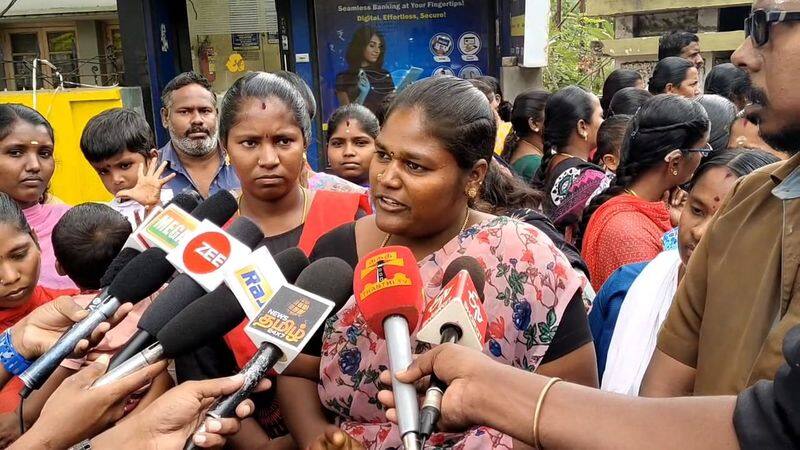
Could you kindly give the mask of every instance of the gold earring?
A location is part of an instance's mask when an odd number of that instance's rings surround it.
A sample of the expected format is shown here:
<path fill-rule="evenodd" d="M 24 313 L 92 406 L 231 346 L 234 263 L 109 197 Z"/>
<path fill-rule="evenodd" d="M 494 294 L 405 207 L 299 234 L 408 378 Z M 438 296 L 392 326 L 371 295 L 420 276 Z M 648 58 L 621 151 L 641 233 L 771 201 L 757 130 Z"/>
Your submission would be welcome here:
<path fill-rule="evenodd" d="M 673 175 L 676 176 L 679 174 L 678 170 L 676 169 L 675 168 L 672 172 Z"/>
<path fill-rule="evenodd" d="M 470 200 L 474 200 L 477 196 L 478 195 L 476 187 L 473 186 L 469 188 L 467 192 L 467 195 Z"/>
<path fill-rule="evenodd" d="M 583 139 L 588 141 L 588 135 L 587 133 L 583 133 L 582 136 Z"/>

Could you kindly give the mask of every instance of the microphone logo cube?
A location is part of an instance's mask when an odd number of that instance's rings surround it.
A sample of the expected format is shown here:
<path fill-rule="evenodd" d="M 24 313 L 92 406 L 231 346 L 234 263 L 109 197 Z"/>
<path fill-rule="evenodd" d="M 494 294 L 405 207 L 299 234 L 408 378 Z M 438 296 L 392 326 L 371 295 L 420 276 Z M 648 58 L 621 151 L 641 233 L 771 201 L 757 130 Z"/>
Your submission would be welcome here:
<path fill-rule="evenodd" d="M 257 346 L 266 341 L 270 342 L 280 348 L 285 356 L 276 364 L 275 369 L 279 374 L 292 361 L 327 318 L 334 305 L 330 301 L 289 284 L 280 287 L 277 292 L 266 300 L 263 308 L 248 325 L 245 330 L 247 334 Z"/>
<path fill-rule="evenodd" d="M 180 271 L 190 276 L 207 291 L 211 291 L 217 288 L 222 282 L 229 269 L 229 261 L 241 259 L 250 253 L 250 249 L 210 221 L 204 220 L 196 231 L 190 235 L 185 237 L 179 245 L 168 253 L 167 260 Z"/>
<path fill-rule="evenodd" d="M 288 283 L 266 247 L 261 247 L 241 260 L 231 264 L 230 270 L 225 278 L 225 282 L 235 295 L 247 316 L 251 321 L 258 314 L 279 288 Z"/>
<path fill-rule="evenodd" d="M 207 274 L 220 269 L 230 256 L 231 248 L 230 242 L 224 234 L 212 231 L 203 233 L 191 239 L 185 247 L 183 256 L 186 267 L 188 271 L 198 274 Z"/>
<path fill-rule="evenodd" d="M 411 286 L 412 280 L 402 272 L 396 272 L 391 278 L 387 274 L 387 267 L 396 267 L 403 268 L 405 264 L 404 260 L 398 257 L 397 252 L 385 252 L 387 253 L 367 259 L 362 270 L 360 272 L 360 276 L 364 284 L 363 288 L 358 297 L 363 300 L 375 293 L 384 289 L 401 286 Z M 370 282 L 366 280 L 373 276 L 376 282 Z"/>
<path fill-rule="evenodd" d="M 188 213 L 175 205 L 171 205 L 153 217 L 150 221 L 144 228 L 142 232 L 142 237 L 152 245 L 162 249 L 167 253 L 178 246 L 184 238 L 196 230 L 201 223 Z"/>
<path fill-rule="evenodd" d="M 488 326 L 488 320 L 487 315 L 468 272 L 465 270 L 458 273 L 425 308 L 420 329 L 416 336 L 417 340 L 435 345 L 440 343 L 442 327 L 449 324 L 456 325 L 461 328 L 463 334 L 459 344 L 478 350 L 482 350 L 484 344 Z"/>

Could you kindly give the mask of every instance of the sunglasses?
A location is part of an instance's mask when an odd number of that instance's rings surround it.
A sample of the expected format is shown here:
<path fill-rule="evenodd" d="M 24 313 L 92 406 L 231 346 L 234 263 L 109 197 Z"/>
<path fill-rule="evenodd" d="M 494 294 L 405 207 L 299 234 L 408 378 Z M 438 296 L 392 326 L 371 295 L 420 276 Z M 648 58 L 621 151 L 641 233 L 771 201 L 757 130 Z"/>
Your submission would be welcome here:
<path fill-rule="evenodd" d="M 769 40 L 770 31 L 771 25 L 776 23 L 800 21 L 800 12 L 774 11 L 757 10 L 752 12 L 750 16 L 745 21 L 745 36 L 752 39 L 756 47 L 764 46 Z"/>
<path fill-rule="evenodd" d="M 680 149 L 681 152 L 688 153 L 700 153 L 701 157 L 706 157 L 710 155 L 713 151 L 713 148 L 710 143 L 703 148 Z"/>

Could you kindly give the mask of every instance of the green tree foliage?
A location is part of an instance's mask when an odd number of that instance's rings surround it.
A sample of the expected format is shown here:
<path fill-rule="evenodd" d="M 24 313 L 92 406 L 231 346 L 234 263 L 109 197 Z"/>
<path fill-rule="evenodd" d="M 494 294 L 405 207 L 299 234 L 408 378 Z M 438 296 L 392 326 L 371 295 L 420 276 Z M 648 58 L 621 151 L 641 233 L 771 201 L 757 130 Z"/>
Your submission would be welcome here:
<path fill-rule="evenodd" d="M 587 16 L 578 9 L 577 0 L 561 0 L 562 8 L 562 15 L 560 23 L 555 16 L 558 0 L 551 0 L 551 11 L 553 18 L 551 22 L 550 39 L 548 54 L 548 65 L 543 72 L 543 81 L 546 89 L 554 91 L 570 85 L 578 85 L 596 93 L 601 91 L 603 82 L 606 76 L 613 68 L 613 60 L 602 56 L 600 40 L 613 39 L 613 24 L 606 19 Z"/>

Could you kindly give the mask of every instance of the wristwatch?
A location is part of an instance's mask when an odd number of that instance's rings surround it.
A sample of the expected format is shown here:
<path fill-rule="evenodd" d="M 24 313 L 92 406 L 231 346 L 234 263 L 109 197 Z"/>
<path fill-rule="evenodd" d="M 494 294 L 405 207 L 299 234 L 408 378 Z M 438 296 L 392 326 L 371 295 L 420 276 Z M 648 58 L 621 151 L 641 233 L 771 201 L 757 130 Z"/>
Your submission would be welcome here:
<path fill-rule="evenodd" d="M 14 348 L 11 337 L 11 328 L 0 334 L 0 362 L 5 368 L 9 372 L 16 376 L 21 374 L 33 363 L 24 357 Z"/>

